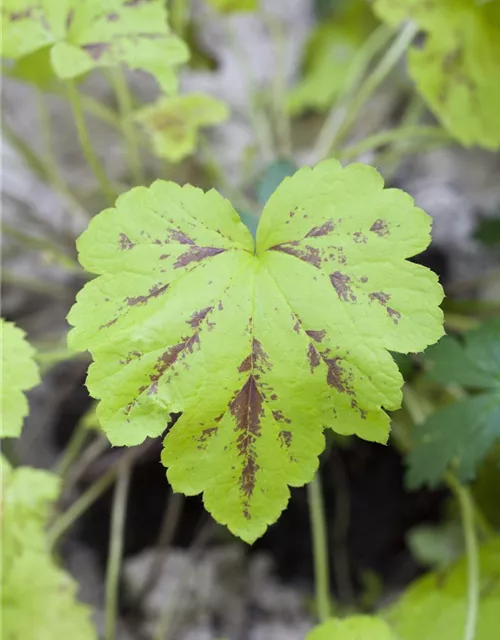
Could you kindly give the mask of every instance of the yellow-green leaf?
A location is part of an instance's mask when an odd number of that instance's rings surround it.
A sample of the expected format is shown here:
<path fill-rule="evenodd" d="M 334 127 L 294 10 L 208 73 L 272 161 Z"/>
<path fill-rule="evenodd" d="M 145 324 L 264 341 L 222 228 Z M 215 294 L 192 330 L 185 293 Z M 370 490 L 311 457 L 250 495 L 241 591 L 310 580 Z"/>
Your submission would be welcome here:
<path fill-rule="evenodd" d="M 75 78 L 95 68 L 116 66 L 122 63 L 133 69 L 140 69 L 153 75 L 165 92 L 176 90 L 177 82 L 174 67 L 186 61 L 189 55 L 184 43 L 169 31 L 165 3 L 161 0 L 4 0 L 2 7 L 2 54 L 4 58 L 16 60 L 50 45 L 52 69 L 60 79 Z"/>
<path fill-rule="evenodd" d="M 251 12 L 255 11 L 258 7 L 258 0 L 206 0 L 208 4 L 218 11 L 223 13 L 230 12 Z"/>
<path fill-rule="evenodd" d="M 113 444 L 134 445 L 164 432 L 171 412 L 183 413 L 166 438 L 163 457 L 173 489 L 191 495 L 203 492 L 205 505 L 215 518 L 245 540 L 254 541 L 279 515 L 289 500 L 289 486 L 300 486 L 312 479 L 324 444 L 324 428 L 378 442 L 387 441 L 390 420 L 384 410 L 400 406 L 402 377 L 389 352 L 419 351 L 442 336 L 441 289 L 436 276 L 424 267 L 405 261 L 429 245 L 430 219 L 405 192 L 384 188 L 380 175 L 372 167 L 356 164 L 344 168 L 334 159 L 312 168 L 303 168 L 283 181 L 265 205 L 255 243 L 229 202 L 213 190 L 206 193 L 192 187 L 157 181 L 149 188 L 136 188 L 119 198 L 115 207 L 96 216 L 78 242 L 79 258 L 84 268 L 100 276 L 85 285 L 68 317 L 71 324 L 70 346 L 93 353 L 87 384 L 92 395 L 99 400 L 98 417 Z"/>
<path fill-rule="evenodd" d="M 425 100 L 451 134 L 465 145 L 477 144 L 489 149 L 500 148 L 500 84 L 498 80 L 500 73 L 500 3 L 469 0 L 375 0 L 375 9 L 381 18 L 394 25 L 406 19 L 414 20 L 424 33 L 424 43 L 409 50 L 409 70 Z"/>
<path fill-rule="evenodd" d="M 1 406 L 0 419 L 0 437 L 18 437 L 21 432 L 24 419 L 28 414 L 29 408 L 24 392 L 40 383 L 38 367 L 34 359 L 35 350 L 25 339 L 25 333 L 12 323 L 0 319 L 1 373 L 1 381 L 0 402 Z"/>
<path fill-rule="evenodd" d="M 228 108 L 224 103 L 209 96 L 201 93 L 161 98 L 156 102 L 141 109 L 135 114 L 136 121 L 141 124 L 144 129 L 151 138 L 155 152 L 160 156 L 173 162 L 177 162 L 194 152 L 196 148 L 199 129 L 222 122 L 229 117 Z"/>
<path fill-rule="evenodd" d="M 306 640 L 396 640 L 395 636 L 385 621 L 378 617 L 363 615 L 358 615 L 343 619 L 332 619 L 327 621 L 314 629 L 307 636 Z"/>

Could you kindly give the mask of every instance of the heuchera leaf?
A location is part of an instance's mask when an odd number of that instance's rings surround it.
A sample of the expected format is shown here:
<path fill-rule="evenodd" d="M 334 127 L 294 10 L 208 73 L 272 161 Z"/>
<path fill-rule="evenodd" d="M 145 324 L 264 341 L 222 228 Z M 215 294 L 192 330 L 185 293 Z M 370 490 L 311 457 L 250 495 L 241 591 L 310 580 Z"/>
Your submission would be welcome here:
<path fill-rule="evenodd" d="M 193 94 L 163 98 L 161 98 L 156 102 L 141 109 L 134 116 L 137 122 L 141 124 L 146 132 L 150 135 L 155 151 L 160 157 L 164 157 L 173 162 L 179 161 L 194 152 L 196 148 L 199 129 L 210 125 L 214 125 L 224 121 L 229 117 L 229 111 L 225 103 L 204 94 Z"/>
<path fill-rule="evenodd" d="M 28 402 L 23 392 L 39 384 L 40 378 L 37 364 L 34 360 L 35 350 L 25 339 L 25 332 L 11 323 L 0 318 L 1 371 L 1 378 L 0 401 L 1 406 L 0 419 L 0 437 L 18 437 L 21 432 L 24 419 L 28 413 Z"/>
<path fill-rule="evenodd" d="M 317 627 L 307 635 L 306 640 L 396 640 L 395 636 L 385 621 L 378 617 L 363 615 L 358 615 L 342 619 L 333 619 L 329 620 Z"/>
<path fill-rule="evenodd" d="M 258 0 L 206 0 L 208 4 L 218 11 L 223 13 L 228 12 L 235 12 L 239 11 L 246 12 L 251 12 L 255 11 L 258 7 Z"/>
<path fill-rule="evenodd" d="M 411 48 L 409 52 L 409 71 L 423 97 L 450 133 L 465 145 L 477 144 L 489 149 L 500 148 L 500 86 L 498 79 L 500 72 L 500 2 L 480 3 L 472 0 L 374 0 L 375 10 L 382 19 L 394 25 L 406 19 L 413 19 L 425 34 L 425 42 L 420 46 Z"/>
<path fill-rule="evenodd" d="M 4 458 L 0 458 L 2 483 L 2 540 L 1 551 L 2 561 L 1 584 L 1 637 L 6 639 L 39 640 L 54 640 L 58 638 L 71 638 L 77 640 L 95 640 L 97 636 L 90 623 L 88 607 L 75 602 L 76 586 L 70 577 L 53 562 L 48 549 L 44 531 L 50 506 L 59 493 L 60 479 L 54 474 L 36 469 L 21 467 L 14 470 Z"/>
<path fill-rule="evenodd" d="M 401 599 L 385 613 L 384 617 L 394 631 L 397 638 L 401 640 L 456 640 L 463 637 L 468 609 L 467 596 L 467 559 L 464 557 L 450 570 L 428 574 L 414 582 L 404 593 Z M 498 635 L 498 612 L 500 608 L 500 537 L 495 537 L 482 546 L 479 553 L 480 571 L 480 579 L 479 592 L 481 597 L 477 619 L 477 628 L 474 636 L 475 640 L 491 640 Z"/>
<path fill-rule="evenodd" d="M 51 61 L 55 74 L 61 79 L 75 78 L 95 68 L 115 66 L 123 63 L 132 69 L 140 69 L 152 74 L 165 92 L 176 90 L 177 82 L 173 67 L 186 61 L 189 53 L 183 42 L 169 31 L 164 0 L 4 0 L 2 7 L 2 57 L 16 60 L 47 46 L 51 46 Z"/>
<path fill-rule="evenodd" d="M 364 0 L 351 0 L 328 20 L 322 20 L 312 33 L 306 47 L 302 77 L 292 90 L 289 97 L 289 109 L 294 114 L 299 114 L 308 109 L 322 111 L 329 109 L 346 81 L 353 58 L 361 45 L 378 23 L 370 8 Z"/>
<path fill-rule="evenodd" d="M 282 183 L 265 205 L 255 243 L 229 202 L 213 190 L 205 193 L 195 188 L 157 180 L 150 188 L 136 188 L 119 198 L 115 207 L 96 216 L 78 242 L 79 258 L 84 268 L 100 276 L 83 287 L 68 318 L 74 328 L 69 337 L 71 348 L 91 351 L 94 359 L 87 382 L 91 395 L 101 400 L 97 416 L 113 444 L 134 445 L 164 432 L 171 412 L 183 413 L 166 438 L 163 457 L 173 489 L 191 495 L 203 492 L 205 505 L 214 517 L 248 542 L 257 539 L 288 504 L 289 486 L 300 486 L 312 479 L 324 444 L 324 428 L 378 442 L 387 441 L 390 420 L 382 408 L 395 409 L 400 405 L 402 379 L 388 349 L 399 352 L 419 351 L 442 336 L 441 287 L 432 271 L 404 259 L 422 251 L 429 244 L 430 219 L 405 192 L 384 188 L 380 175 L 372 167 L 356 164 L 344 168 L 332 159 L 313 168 L 303 168 Z"/>
<path fill-rule="evenodd" d="M 463 399 L 435 412 L 426 422 L 415 429 L 415 446 L 408 458 L 408 485 L 414 488 L 426 483 L 432 486 L 438 485 L 450 464 L 463 482 L 474 478 L 477 466 L 488 454 L 494 444 L 500 437 L 500 321 L 492 320 L 465 335 L 463 346 L 454 338 L 447 336 L 427 352 L 427 358 L 432 366 L 428 374 L 429 379 L 442 384 L 457 384 L 473 389 L 483 389 L 482 393 Z"/>

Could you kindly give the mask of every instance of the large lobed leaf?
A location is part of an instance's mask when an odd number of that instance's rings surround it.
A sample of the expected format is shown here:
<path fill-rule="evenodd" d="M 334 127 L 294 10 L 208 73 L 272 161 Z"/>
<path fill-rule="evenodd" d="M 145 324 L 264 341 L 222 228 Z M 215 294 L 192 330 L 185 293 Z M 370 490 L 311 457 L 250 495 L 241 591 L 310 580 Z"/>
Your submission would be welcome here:
<path fill-rule="evenodd" d="M 399 640 L 455 640 L 464 637 L 468 607 L 468 597 L 467 558 L 463 557 L 453 568 L 445 571 L 427 574 L 413 583 L 405 592 L 400 600 L 383 615 Z M 478 613 L 475 640 L 491 640 L 498 635 L 498 615 L 500 608 L 500 538 L 496 536 L 482 546 L 479 553 L 480 569 L 480 578 L 479 591 L 481 600 Z"/>
<path fill-rule="evenodd" d="M 34 359 L 35 350 L 25 339 L 25 333 L 12 323 L 0 319 L 1 374 L 0 403 L 1 407 L 0 416 L 0 437 L 18 437 L 21 433 L 24 419 L 28 413 L 28 402 L 23 392 L 35 386 L 40 382 L 38 367 Z"/>
<path fill-rule="evenodd" d="M 4 0 L 2 7 L 2 57 L 17 60 L 46 47 L 50 47 L 51 62 L 55 73 L 60 79 L 75 78 L 95 68 L 114 66 L 123 63 L 132 69 L 140 69 L 152 74 L 165 92 L 176 90 L 177 82 L 173 68 L 187 60 L 188 52 L 183 42 L 169 32 L 165 3 L 161 0 Z"/>
<path fill-rule="evenodd" d="M 408 482 L 411 487 L 418 487 L 426 483 L 433 487 L 439 484 L 448 468 L 452 465 L 459 478 L 464 482 L 474 478 L 478 464 L 485 459 L 494 444 L 500 437 L 500 321 L 492 320 L 465 335 L 463 344 L 448 335 L 427 352 L 427 359 L 432 367 L 427 375 L 430 379 L 441 384 L 457 384 L 481 392 L 458 401 L 433 413 L 425 423 L 415 429 L 415 447 L 408 456 Z"/>
<path fill-rule="evenodd" d="M 229 111 L 225 103 L 201 93 L 192 94 L 160 98 L 154 103 L 138 110 L 134 115 L 135 120 L 139 123 L 150 136 L 157 155 L 173 162 L 178 162 L 196 150 L 199 129 L 222 122 L 228 118 Z"/>
<path fill-rule="evenodd" d="M 382 19 L 394 25 L 406 19 L 414 20 L 425 34 L 425 42 L 420 46 L 411 47 L 409 54 L 409 71 L 426 101 L 447 129 L 461 142 L 466 145 L 478 144 L 489 149 L 500 148 L 500 84 L 498 80 L 500 73 L 500 2 L 480 2 L 473 0 L 374 0 L 375 10 Z"/>
<path fill-rule="evenodd" d="M 0 636 L 6 640 L 54 640 L 60 638 L 71 638 L 77 640 L 95 640 L 96 636 L 89 619 L 89 609 L 75 601 L 76 585 L 70 577 L 53 562 L 48 549 L 44 530 L 51 505 L 58 495 L 60 482 L 58 477 L 46 471 L 22 467 L 13 469 L 4 458 L 0 458 L 2 487 L 1 533 L 2 537 L 1 607 L 2 613 Z"/>
<path fill-rule="evenodd" d="M 279 515 L 289 500 L 289 486 L 300 486 L 312 479 L 324 444 L 324 428 L 378 442 L 387 441 L 390 419 L 382 408 L 395 409 L 400 405 L 402 377 L 388 351 L 420 351 L 442 335 L 441 288 L 434 273 L 404 259 L 422 251 L 429 243 L 430 219 L 405 192 L 383 188 L 383 180 L 373 168 L 355 164 L 345 168 L 333 159 L 312 168 L 303 168 L 282 183 L 265 205 L 255 243 L 229 202 L 213 190 L 205 193 L 193 187 L 158 181 L 149 188 L 136 188 L 119 198 L 115 207 L 96 216 L 78 242 L 79 258 L 84 268 L 100 276 L 83 287 L 67 319 L 74 327 L 69 336 L 71 348 L 90 350 L 94 359 L 87 382 L 91 394 L 100 400 L 98 417 L 112 444 L 134 445 L 164 432 L 171 412 L 183 413 L 166 438 L 163 457 L 173 489 L 191 495 L 204 492 L 204 503 L 213 516 L 246 541 L 254 541 Z"/>

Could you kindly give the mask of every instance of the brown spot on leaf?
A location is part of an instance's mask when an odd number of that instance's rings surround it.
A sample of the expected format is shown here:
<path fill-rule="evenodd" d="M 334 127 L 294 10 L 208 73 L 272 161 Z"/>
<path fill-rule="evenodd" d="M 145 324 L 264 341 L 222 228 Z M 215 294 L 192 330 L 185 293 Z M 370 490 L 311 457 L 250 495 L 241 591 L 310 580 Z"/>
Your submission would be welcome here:
<path fill-rule="evenodd" d="M 354 242 L 366 244 L 367 242 L 367 238 L 363 233 L 359 232 L 354 232 L 353 234 Z"/>
<path fill-rule="evenodd" d="M 370 228 L 370 231 L 377 234 L 380 237 L 389 235 L 389 229 L 386 221 L 379 219 L 374 222 Z"/>
<path fill-rule="evenodd" d="M 100 329 L 108 328 L 114 325 L 118 320 L 118 318 L 115 318 L 104 324 L 99 326 L 99 330 Z"/>
<path fill-rule="evenodd" d="M 326 331 L 324 330 L 308 330 L 307 329 L 306 334 L 316 342 L 321 342 L 324 338 L 326 335 Z"/>
<path fill-rule="evenodd" d="M 14 22 L 19 21 L 23 19 L 27 19 L 31 17 L 33 8 L 28 8 L 23 11 L 21 11 L 10 14 L 10 21 Z"/>
<path fill-rule="evenodd" d="M 350 285 L 351 280 L 349 276 L 338 271 L 330 275 L 330 280 L 338 295 L 339 299 L 348 302 L 355 302 L 357 299 Z"/>
<path fill-rule="evenodd" d="M 200 450 L 206 449 L 206 444 L 209 439 L 216 434 L 218 430 L 218 426 L 214 426 L 203 429 L 203 430 L 199 438 L 199 444 L 197 448 Z"/>
<path fill-rule="evenodd" d="M 320 356 L 311 342 L 308 347 L 308 352 L 307 354 L 310 368 L 311 372 L 312 373 L 316 367 L 318 367 L 320 363 Z"/>
<path fill-rule="evenodd" d="M 316 267 L 319 268 L 322 262 L 321 258 L 320 249 L 306 245 L 301 247 L 299 241 L 292 241 L 294 242 L 284 243 L 273 246 L 270 250 L 279 251 L 291 255 Z"/>
<path fill-rule="evenodd" d="M 141 357 L 142 355 L 140 352 L 136 351 L 130 351 L 125 359 L 126 360 L 122 360 L 121 359 L 120 364 L 126 365 L 130 363 L 133 360 Z"/>
<path fill-rule="evenodd" d="M 69 30 L 73 21 L 74 17 L 74 8 L 71 8 L 68 13 L 67 16 L 65 25 L 67 30 Z"/>
<path fill-rule="evenodd" d="M 245 372 L 250 371 L 252 364 L 252 354 L 249 354 L 243 361 L 237 370 L 241 373 Z"/>
<path fill-rule="evenodd" d="M 109 22 L 116 22 L 118 19 L 119 21 L 119 14 L 115 12 L 113 13 L 107 14 L 106 19 Z"/>
<path fill-rule="evenodd" d="M 170 256 L 170 254 L 161 254 L 160 256 L 160 260 L 165 260 L 169 258 Z"/>
<path fill-rule="evenodd" d="M 300 323 L 298 319 L 294 324 L 293 329 L 294 332 L 299 333 L 300 333 Z"/>
<path fill-rule="evenodd" d="M 390 307 L 387 307 L 387 313 L 396 325 L 398 324 L 400 319 L 401 319 L 401 313 L 396 310 Z"/>
<path fill-rule="evenodd" d="M 136 246 L 135 245 L 125 233 L 120 233 L 119 238 L 120 238 L 119 242 L 121 250 L 129 250 Z"/>
<path fill-rule="evenodd" d="M 359 407 L 359 406 L 356 401 L 356 400 L 353 399 L 351 402 L 351 407 L 359 412 L 361 419 L 365 420 L 367 416 L 367 411 L 366 411 Z"/>
<path fill-rule="evenodd" d="M 107 43 L 102 42 L 100 43 L 96 43 L 86 44 L 82 46 L 82 49 L 88 53 L 93 59 L 93 60 L 98 61 L 104 53 L 108 50 L 109 46 Z"/>
<path fill-rule="evenodd" d="M 162 286 L 159 284 L 155 285 L 150 289 L 148 294 L 144 296 L 128 297 L 126 299 L 128 306 L 135 306 L 145 304 L 151 299 L 158 297 L 167 291 L 169 285 L 168 283 Z"/>
<path fill-rule="evenodd" d="M 322 225 L 317 227 L 315 227 L 308 232 L 305 237 L 319 237 L 327 235 L 335 229 L 335 225 L 333 220 L 329 220 Z"/>
<path fill-rule="evenodd" d="M 391 295 L 383 292 L 371 292 L 373 293 L 369 293 L 369 298 L 371 302 L 377 300 L 381 305 L 386 306 L 391 297 Z"/>
<path fill-rule="evenodd" d="M 208 257 L 212 257 L 224 252 L 225 252 L 225 249 L 218 248 L 212 247 L 205 247 L 193 246 L 193 248 L 183 254 L 179 256 L 174 264 L 174 268 L 179 268 L 184 267 L 191 263 L 191 262 L 200 261 Z"/>
<path fill-rule="evenodd" d="M 274 392 L 270 397 L 270 398 L 272 401 L 276 401 L 278 398 L 278 397 Z"/>
<path fill-rule="evenodd" d="M 339 357 L 331 358 L 326 358 L 325 356 L 324 360 L 328 368 L 327 380 L 327 384 L 341 393 L 346 393 L 349 395 L 354 395 L 354 392 L 350 386 L 353 378 L 353 375 L 344 370 L 340 365 L 343 359 Z"/>
<path fill-rule="evenodd" d="M 296 215 L 296 211 L 294 210 L 293 210 L 289 212 L 289 217 L 292 218 Z"/>
<path fill-rule="evenodd" d="M 291 422 L 290 418 L 285 417 L 282 411 L 280 410 L 276 410 L 272 411 L 273 418 L 278 422 L 285 422 L 286 424 L 290 424 Z"/>
<path fill-rule="evenodd" d="M 360 282 L 362 283 L 366 283 L 368 280 L 369 279 L 365 276 L 363 276 L 359 278 Z"/>
<path fill-rule="evenodd" d="M 194 329 L 198 328 L 199 326 L 209 313 L 213 310 L 213 306 L 209 306 L 199 311 L 193 313 L 191 317 L 188 321 L 188 324 Z M 214 324 L 207 321 L 208 328 L 213 328 Z"/>
<path fill-rule="evenodd" d="M 168 238 L 167 242 L 172 241 L 180 244 L 195 245 L 195 242 L 185 234 L 185 233 L 178 229 L 171 229 L 168 234 Z"/>
<path fill-rule="evenodd" d="M 292 440 L 292 433 L 289 431 L 283 430 L 279 432 L 278 436 L 280 440 L 281 446 L 285 446 L 287 449 L 290 448 Z"/>

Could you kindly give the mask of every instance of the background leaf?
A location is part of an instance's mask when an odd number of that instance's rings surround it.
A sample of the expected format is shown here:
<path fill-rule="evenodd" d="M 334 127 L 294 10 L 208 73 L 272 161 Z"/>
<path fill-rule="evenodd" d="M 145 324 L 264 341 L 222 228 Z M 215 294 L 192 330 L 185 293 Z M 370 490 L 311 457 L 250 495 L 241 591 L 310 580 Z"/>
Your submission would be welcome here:
<path fill-rule="evenodd" d="M 235 12 L 239 11 L 246 12 L 251 12 L 255 11 L 258 7 L 258 0 L 206 0 L 208 4 L 218 11 L 223 12 Z"/>
<path fill-rule="evenodd" d="M 257 232 L 257 245 L 231 205 L 214 191 L 206 193 L 192 187 L 157 181 L 150 189 L 136 188 L 119 198 L 116 207 L 95 217 L 77 243 L 82 266 L 100 276 L 86 284 L 68 318 L 71 324 L 70 343 L 73 348 L 91 350 L 94 360 L 86 383 L 92 395 L 100 400 L 98 418 L 113 444 L 134 445 L 164 432 L 171 411 L 183 413 L 167 436 L 162 458 L 173 488 L 188 495 L 204 492 L 204 504 L 214 517 L 248 542 L 255 540 L 279 515 L 289 500 L 289 486 L 300 486 L 312 479 L 324 444 L 323 428 L 379 442 L 387 442 L 390 421 L 383 408 L 394 409 L 400 405 L 402 377 L 388 350 L 403 352 L 422 349 L 442 334 L 441 288 L 430 270 L 404 260 L 429 244 L 430 219 L 407 195 L 394 189 L 385 190 L 378 172 L 365 165 L 342 166 L 332 159 L 312 169 L 303 168 L 282 183 L 266 203 Z"/>
<path fill-rule="evenodd" d="M 307 635 L 306 640 L 396 640 L 396 639 L 390 628 L 384 620 L 373 616 L 358 615 L 343 619 L 331 619 L 317 627 Z"/>
<path fill-rule="evenodd" d="M 21 432 L 24 419 L 28 413 L 28 402 L 23 392 L 39 384 L 40 380 L 38 367 L 34 360 L 35 350 L 25 339 L 25 332 L 11 323 L 0 318 L 1 370 L 1 385 L 0 396 L 1 412 L 0 417 L 1 421 L 0 430 L 1 437 L 18 437 Z"/>
<path fill-rule="evenodd" d="M 467 561 L 464 556 L 452 569 L 445 572 L 428 574 L 415 582 L 405 592 L 400 600 L 383 615 L 394 631 L 397 639 L 404 640 L 455 640 L 462 637 L 465 624 L 467 609 Z M 492 640 L 498 631 L 498 613 L 500 606 L 500 538 L 495 537 L 480 548 L 480 590 L 481 598 L 479 610 L 477 630 L 475 636 L 475 640 Z"/>
<path fill-rule="evenodd" d="M 477 144 L 489 149 L 500 148 L 500 86 L 498 79 L 500 68 L 500 2 L 478 3 L 472 0 L 375 0 L 374 6 L 379 16 L 394 26 L 406 19 L 413 19 L 426 35 L 424 43 L 420 48 L 412 47 L 409 52 L 409 71 L 424 99 L 446 128 L 463 144 L 468 146 Z"/>

